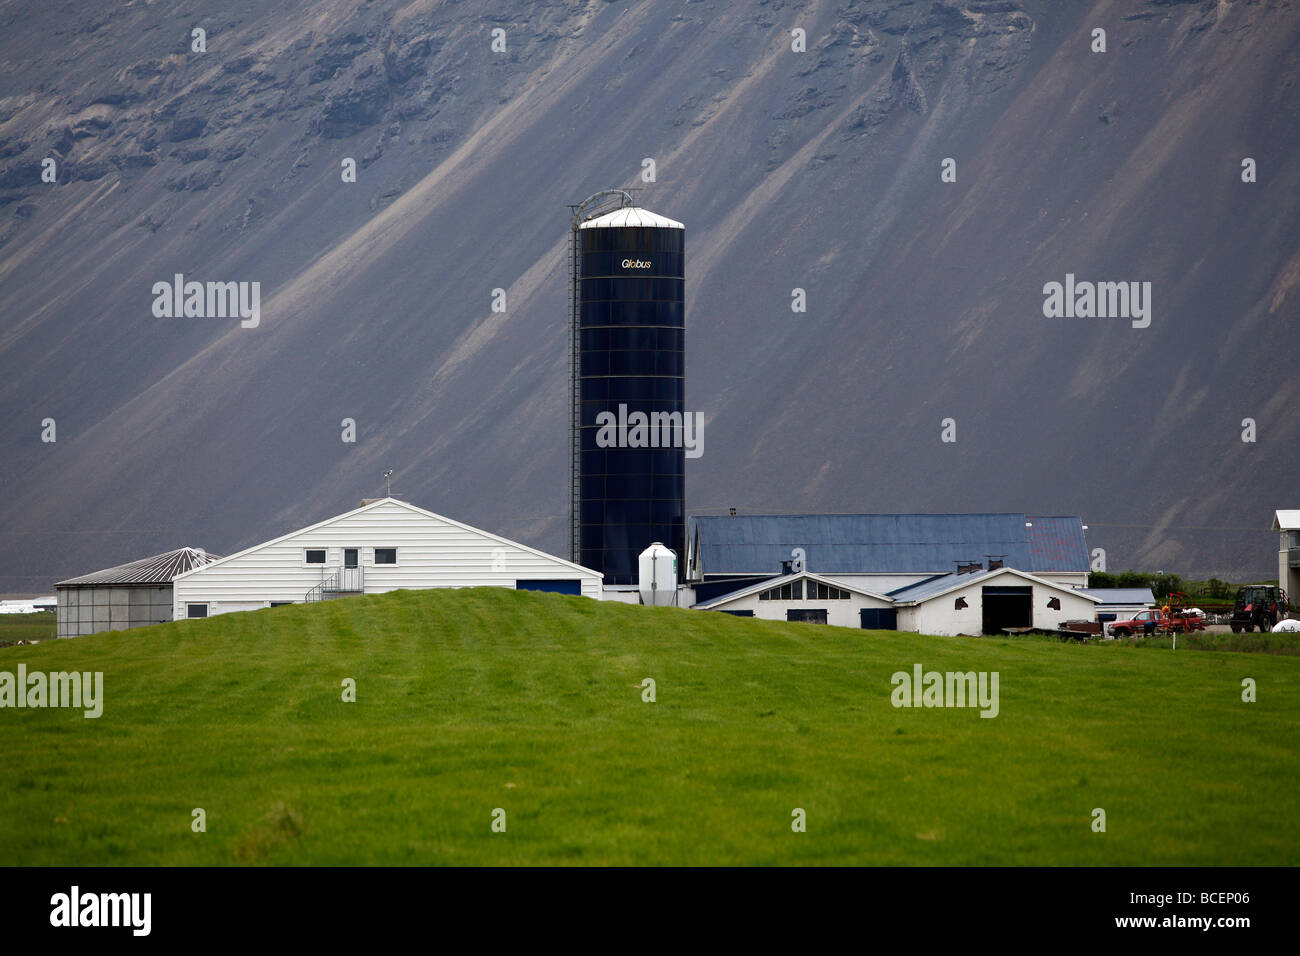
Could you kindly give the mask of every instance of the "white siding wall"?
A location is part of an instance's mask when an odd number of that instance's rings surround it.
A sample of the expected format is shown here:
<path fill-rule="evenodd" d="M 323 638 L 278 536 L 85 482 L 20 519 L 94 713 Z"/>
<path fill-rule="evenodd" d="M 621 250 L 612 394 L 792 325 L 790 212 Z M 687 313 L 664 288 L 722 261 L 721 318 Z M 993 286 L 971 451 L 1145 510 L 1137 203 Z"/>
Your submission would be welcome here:
<path fill-rule="evenodd" d="M 1280 550 L 1278 558 L 1278 576 L 1279 584 L 1286 592 L 1291 603 L 1295 604 L 1300 601 L 1300 569 L 1292 569 L 1289 565 L 1289 550 Z M 1289 543 L 1288 538 L 1291 532 L 1284 532 L 1282 537 L 1284 547 Z"/>
<path fill-rule="evenodd" d="M 823 574 L 815 568 L 807 568 L 807 570 L 828 580 L 882 594 L 931 578 L 938 572 L 922 573 L 898 573 L 894 574 L 866 573 Z"/>
<path fill-rule="evenodd" d="M 635 589 L 606 587 L 602 589 L 600 599 L 609 602 L 633 604 L 640 605 L 640 595 L 639 590 Z"/>
<path fill-rule="evenodd" d="M 944 595 L 914 607 L 899 607 L 897 614 L 899 630 L 924 634 L 953 636 L 960 635 L 979 636 L 982 629 L 982 613 L 978 588 L 968 589 Z M 959 596 L 964 596 L 969 606 L 962 610 L 956 610 L 953 605 Z M 973 596 L 968 592 L 975 591 Z"/>
<path fill-rule="evenodd" d="M 787 610 L 794 608 L 806 609 L 817 608 L 827 609 L 828 624 L 858 629 L 862 627 L 859 611 L 862 607 L 877 608 L 886 608 L 891 606 L 889 602 L 850 592 L 849 600 L 827 600 L 805 599 L 801 601 L 760 600 L 757 592 L 749 596 L 732 601 L 713 609 L 717 611 L 733 611 L 748 610 L 753 611 L 756 618 L 783 621 L 787 620 Z"/>
<path fill-rule="evenodd" d="M 1140 604 L 1130 605 L 1098 605 L 1094 606 L 1090 620 L 1095 620 L 1098 614 L 1114 614 L 1116 620 L 1127 620 L 1148 609 L 1150 605 Z"/>
<path fill-rule="evenodd" d="M 299 602 L 323 579 L 322 567 L 305 564 L 304 550 L 327 548 L 326 576 L 341 568 L 344 548 L 358 548 L 366 594 L 379 593 L 404 588 L 499 586 L 513 588 L 517 579 L 553 579 L 580 580 L 583 596 L 600 599 L 601 578 L 593 572 L 584 572 L 560 560 L 408 508 L 397 502 L 384 502 L 358 513 L 351 513 L 313 530 L 307 530 L 174 579 L 175 619 L 186 619 L 186 603 L 208 603 L 210 614 L 261 607 L 279 601 Z M 397 565 L 374 565 L 374 548 L 397 548 Z"/>
<path fill-rule="evenodd" d="M 983 627 L 982 586 L 1032 586 L 1031 606 L 1033 627 L 1046 630 L 1054 630 L 1067 620 L 1095 620 L 1095 603 L 1078 595 L 1029 582 L 1012 575 L 1005 575 L 990 581 L 986 580 L 933 598 L 915 607 L 899 607 L 898 612 L 898 630 L 942 636 L 980 636 Z M 1060 598 L 1061 610 L 1057 611 L 1047 607 L 1047 600 L 1052 597 Z M 954 605 L 958 597 L 964 597 L 968 606 L 958 611 Z"/>
<path fill-rule="evenodd" d="M 1045 580 L 1071 588 L 1088 586 L 1088 572 L 1062 572 L 1048 571 L 1042 572 L 1034 571 L 1034 575 Z"/>
<path fill-rule="evenodd" d="M 1059 591 L 1035 586 L 1033 598 L 1033 619 L 1035 627 L 1055 630 L 1068 620 L 1077 620 L 1094 621 L 1096 614 L 1096 603 L 1081 596 L 1065 591 Z M 1060 598 L 1061 607 L 1059 611 L 1047 607 L 1046 602 L 1051 596 Z"/>
<path fill-rule="evenodd" d="M 622 586 L 606 586 L 601 589 L 600 599 L 607 602 L 641 605 L 641 596 L 638 588 Z M 681 608 L 690 608 L 696 601 L 694 587 L 679 585 L 677 589 L 677 598 L 674 606 Z"/>

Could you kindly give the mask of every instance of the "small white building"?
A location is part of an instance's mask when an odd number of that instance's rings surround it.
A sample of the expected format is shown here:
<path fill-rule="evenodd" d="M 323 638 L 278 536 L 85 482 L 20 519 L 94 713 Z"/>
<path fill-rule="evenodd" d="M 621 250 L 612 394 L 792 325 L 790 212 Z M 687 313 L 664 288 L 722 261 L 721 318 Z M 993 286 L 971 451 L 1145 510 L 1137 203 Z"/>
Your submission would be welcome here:
<path fill-rule="evenodd" d="M 1279 585 L 1286 591 L 1289 601 L 1293 604 L 1300 602 L 1300 510 L 1276 510 L 1272 530 L 1280 533 L 1278 560 L 1278 575 Z"/>
<path fill-rule="evenodd" d="M 835 582 L 823 576 L 804 571 L 767 580 L 695 605 L 695 609 L 720 611 L 734 615 L 772 620 L 809 622 L 856 628 L 867 627 L 893 629 L 892 602 L 888 596 L 854 586 Z"/>
<path fill-rule="evenodd" d="M 374 594 L 400 589 L 494 586 L 525 590 L 540 590 L 600 598 L 602 576 L 595 571 L 389 497 L 371 501 L 354 510 L 247 549 L 177 577 L 172 581 L 175 619 L 190 618 L 361 594 Z"/>
<path fill-rule="evenodd" d="M 27 599 L 13 599 L 0 601 L 0 614 L 17 614 L 36 613 L 57 610 L 57 598 L 50 596 Z"/>
<path fill-rule="evenodd" d="M 890 593 L 897 612 L 898 630 L 944 636 L 999 634 L 1010 628 L 1031 628 L 1035 630 L 1056 631 L 1068 620 L 1093 620 L 1098 599 L 1076 589 L 1009 567 L 962 574 L 951 573 Z"/>

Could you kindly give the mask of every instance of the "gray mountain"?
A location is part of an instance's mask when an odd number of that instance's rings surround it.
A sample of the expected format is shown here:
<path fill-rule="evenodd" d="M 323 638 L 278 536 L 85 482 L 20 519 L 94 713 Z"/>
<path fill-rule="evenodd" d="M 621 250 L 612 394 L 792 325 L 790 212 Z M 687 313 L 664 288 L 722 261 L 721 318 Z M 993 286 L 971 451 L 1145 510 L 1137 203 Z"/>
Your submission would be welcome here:
<path fill-rule="evenodd" d="M 567 546 L 566 206 L 605 186 L 637 186 L 640 203 L 687 224 L 688 408 L 706 413 L 705 455 L 688 466 L 689 511 L 1006 511 L 1082 515 L 1110 564 L 1222 575 L 1273 575 L 1272 508 L 1295 506 L 1299 393 L 1294 352 L 1300 285 L 1300 11 L 1293 2 L 968 0 L 852 3 L 290 2 L 228 4 L 8 4 L 0 21 L 0 591 L 47 590 L 52 581 L 186 544 L 226 553 L 348 508 L 383 489 L 382 470 L 393 467 L 395 495 L 561 554 Z M 155 317 L 153 286 L 179 274 L 192 281 L 260 282 L 260 319 Z M 1122 318 L 1045 317 L 1044 284 L 1078 282 L 1151 282 L 1149 327 Z M 56 160 L 57 183 L 41 182 L 44 159 Z M 792 312 L 792 289 L 805 289 L 807 311 Z M 507 312 L 492 312 L 493 289 L 505 289 Z M 341 441 L 345 418 L 356 420 L 357 442 Z M 1243 159 L 1254 159 L 1258 181 L 1243 182 Z M 940 441 L 945 418 L 954 419 L 956 442 Z M 1244 418 L 1254 419 L 1257 441 L 1242 442 Z"/>

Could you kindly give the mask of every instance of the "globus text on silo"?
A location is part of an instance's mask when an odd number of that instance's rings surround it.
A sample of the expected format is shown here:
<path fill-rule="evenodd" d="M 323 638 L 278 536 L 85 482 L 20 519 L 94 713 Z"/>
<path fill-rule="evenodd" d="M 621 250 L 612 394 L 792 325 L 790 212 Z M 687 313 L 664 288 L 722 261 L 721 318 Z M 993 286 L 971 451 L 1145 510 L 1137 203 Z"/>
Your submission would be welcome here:
<path fill-rule="evenodd" d="M 619 404 L 617 413 L 608 410 L 597 413 L 595 422 L 598 427 L 596 443 L 599 448 L 684 448 L 686 458 L 700 458 L 703 452 L 703 416 L 701 412 L 656 412 L 628 411 L 627 404 Z"/>

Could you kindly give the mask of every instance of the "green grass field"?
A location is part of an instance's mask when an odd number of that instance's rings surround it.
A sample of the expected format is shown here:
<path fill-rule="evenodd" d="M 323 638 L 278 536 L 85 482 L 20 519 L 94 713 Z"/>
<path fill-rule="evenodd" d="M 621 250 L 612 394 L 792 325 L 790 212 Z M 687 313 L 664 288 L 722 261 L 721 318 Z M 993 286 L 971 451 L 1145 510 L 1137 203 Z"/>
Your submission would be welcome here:
<path fill-rule="evenodd" d="M 1293 820 L 1300 798 L 1300 660 L 1290 656 L 932 637 L 766 622 L 674 609 L 652 609 L 501 589 L 407 592 L 252 612 L 0 650 L 0 669 L 103 671 L 105 712 L 94 721 L 73 710 L 0 709 L 0 862 L 7 864 L 1163 864 L 1297 864 L 1300 856 Z M 896 709 L 890 677 L 918 663 L 928 670 L 998 671 L 1001 713 L 983 720 L 976 709 Z M 1244 677 L 1257 681 L 1257 703 L 1241 701 Z M 192 809 L 206 810 L 207 832 L 191 832 Z M 791 832 L 792 809 L 807 813 L 807 833 Z M 342 680 L 356 679 L 357 702 L 341 701 Z M 656 680 L 657 702 L 642 702 L 642 679 Z M 506 833 L 491 831 L 494 808 L 506 810 Z M 1093 808 L 1106 810 L 1106 833 L 1092 831 Z"/>
<path fill-rule="evenodd" d="M 27 641 L 33 640 L 42 641 L 56 638 L 56 614 L 52 611 L 27 614 L 10 614 L 0 615 L 0 647 L 22 640 Z"/>

